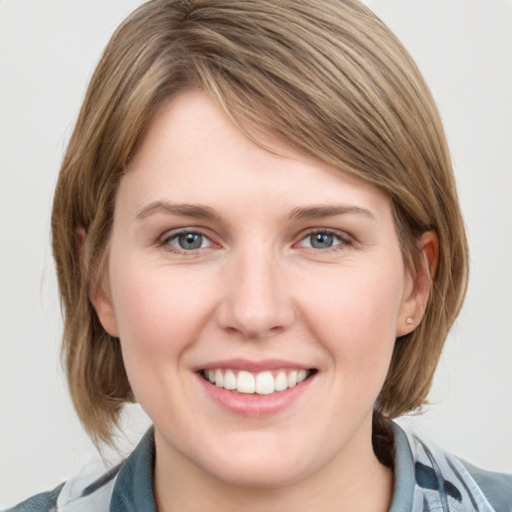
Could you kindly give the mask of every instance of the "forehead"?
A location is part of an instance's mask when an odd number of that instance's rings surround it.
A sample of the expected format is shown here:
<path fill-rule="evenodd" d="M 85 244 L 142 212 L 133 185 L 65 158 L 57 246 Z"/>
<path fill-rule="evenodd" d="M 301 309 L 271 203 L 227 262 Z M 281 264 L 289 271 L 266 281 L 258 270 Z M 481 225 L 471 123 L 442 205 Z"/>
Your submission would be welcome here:
<path fill-rule="evenodd" d="M 202 91 L 192 90 L 177 95 L 164 104 L 156 114 L 121 184 L 119 193 L 123 200 L 129 200 L 135 208 L 142 208 L 150 202 L 156 200 L 193 203 L 212 203 L 215 208 L 239 207 L 245 209 L 251 206 L 265 210 L 273 201 L 288 209 L 307 204 L 347 203 L 370 207 L 378 212 L 391 210 L 387 196 L 377 188 L 343 171 L 317 159 L 306 156 L 270 137 L 264 137 L 263 144 L 270 147 L 270 151 L 248 139 L 230 120 L 224 112 Z"/>

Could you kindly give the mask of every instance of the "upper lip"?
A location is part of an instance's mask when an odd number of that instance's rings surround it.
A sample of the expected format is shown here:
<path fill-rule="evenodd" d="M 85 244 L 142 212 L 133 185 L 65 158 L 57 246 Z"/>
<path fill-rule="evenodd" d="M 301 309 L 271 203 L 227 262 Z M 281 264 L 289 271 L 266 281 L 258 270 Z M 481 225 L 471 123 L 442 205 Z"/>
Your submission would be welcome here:
<path fill-rule="evenodd" d="M 313 368 L 309 365 L 306 365 L 293 361 L 281 359 L 268 359 L 256 361 L 237 358 L 237 359 L 218 360 L 209 362 L 196 367 L 195 371 L 205 370 L 222 369 L 244 370 L 255 373 L 266 371 L 284 369 L 302 369 L 307 370 Z"/>

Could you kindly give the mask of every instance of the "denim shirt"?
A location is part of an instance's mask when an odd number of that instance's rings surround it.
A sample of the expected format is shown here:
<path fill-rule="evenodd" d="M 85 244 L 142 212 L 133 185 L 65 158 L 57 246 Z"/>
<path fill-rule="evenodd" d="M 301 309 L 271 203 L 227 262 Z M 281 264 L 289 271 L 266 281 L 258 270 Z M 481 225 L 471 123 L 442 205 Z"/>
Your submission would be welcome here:
<path fill-rule="evenodd" d="M 434 445 L 393 423 L 395 439 L 395 477 L 394 492 L 390 512 L 512 512 L 512 474 L 495 473 L 483 470 L 442 451 Z M 153 490 L 153 471 L 155 459 L 154 430 L 150 429 L 127 459 L 115 467 L 106 472 L 101 463 L 86 466 L 77 476 L 50 492 L 39 494 L 4 512 L 156 512 Z"/>

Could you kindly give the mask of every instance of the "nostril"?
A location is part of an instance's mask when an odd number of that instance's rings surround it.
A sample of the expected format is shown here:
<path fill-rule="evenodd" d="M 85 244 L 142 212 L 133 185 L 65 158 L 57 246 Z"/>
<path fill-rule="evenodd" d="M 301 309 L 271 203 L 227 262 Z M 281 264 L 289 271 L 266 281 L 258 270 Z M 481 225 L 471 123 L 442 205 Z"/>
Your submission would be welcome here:
<path fill-rule="evenodd" d="M 236 332 L 251 340 L 258 340 L 280 333 L 293 323 L 295 319 L 295 314 L 292 302 L 287 292 L 283 291 L 279 283 L 279 276 L 274 276 L 276 269 L 267 268 L 257 273 L 254 267 L 246 270 L 244 275 L 236 275 L 226 283 L 225 295 L 219 302 L 217 312 L 217 321 L 219 326 L 226 331 L 232 333 Z M 247 261 L 244 265 L 248 265 Z"/>

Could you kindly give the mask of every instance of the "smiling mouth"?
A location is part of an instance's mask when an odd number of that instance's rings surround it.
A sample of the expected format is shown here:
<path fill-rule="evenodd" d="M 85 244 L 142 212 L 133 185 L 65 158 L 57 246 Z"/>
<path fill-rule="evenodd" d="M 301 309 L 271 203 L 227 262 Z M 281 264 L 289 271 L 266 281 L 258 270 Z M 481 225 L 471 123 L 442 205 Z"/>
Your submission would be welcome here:
<path fill-rule="evenodd" d="M 293 388 L 307 379 L 316 373 L 317 369 L 289 369 L 283 370 L 265 371 L 254 373 L 243 370 L 219 369 L 203 369 L 198 372 L 201 377 L 217 387 L 243 394 L 269 395 Z"/>

